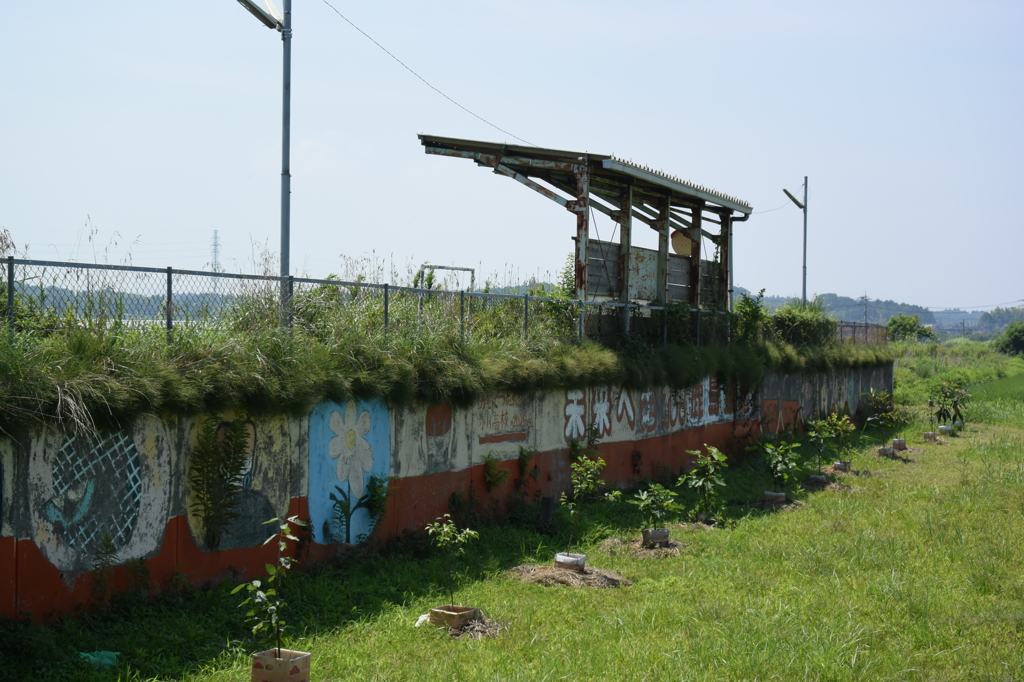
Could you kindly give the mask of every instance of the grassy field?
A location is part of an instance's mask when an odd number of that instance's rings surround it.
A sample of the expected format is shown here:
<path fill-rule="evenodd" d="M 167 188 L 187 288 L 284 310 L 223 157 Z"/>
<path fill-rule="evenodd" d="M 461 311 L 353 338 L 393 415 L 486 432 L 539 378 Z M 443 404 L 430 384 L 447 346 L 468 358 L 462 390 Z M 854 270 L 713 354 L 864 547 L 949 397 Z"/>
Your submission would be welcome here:
<path fill-rule="evenodd" d="M 965 339 L 955 339 L 941 343 L 906 342 L 890 344 L 889 348 L 895 357 L 894 374 L 896 383 L 895 396 L 897 402 L 906 405 L 925 405 L 934 387 L 943 381 L 950 381 L 973 387 L 988 382 L 1024 374 L 1024 358 L 1007 356 L 996 352 L 989 343 Z"/>
<path fill-rule="evenodd" d="M 641 519 L 627 502 L 594 502 L 584 512 L 582 548 L 593 566 L 617 572 L 634 585 L 603 590 L 544 587 L 520 582 L 507 571 L 519 563 L 549 563 L 568 540 L 565 519 L 554 536 L 537 532 L 535 507 L 523 506 L 503 524 L 476 521 L 481 536 L 460 565 L 459 602 L 482 607 L 486 616 L 508 627 L 496 639 L 456 640 L 430 627 L 413 628 L 418 616 L 443 601 L 445 566 L 420 535 L 409 536 L 376 554 L 362 555 L 296 575 L 287 592 L 293 616 L 292 646 L 314 652 L 314 680 L 760 680 L 783 679 L 872 680 L 1024 680 L 1024 404 L 1019 377 L 978 386 L 966 430 L 941 444 L 923 444 L 924 420 L 906 427 L 911 463 L 876 456 L 872 448 L 893 433 L 870 433 L 852 460 L 857 473 L 836 475 L 848 489 L 797 493 L 799 503 L 774 512 L 753 504 L 770 482 L 763 466 L 753 459 L 733 464 L 727 476 L 728 524 L 718 528 L 678 524 L 672 536 L 685 544 L 679 556 L 646 559 L 601 543 L 611 537 L 634 539 Z M 246 654 L 254 649 L 228 585 L 152 598 L 129 594 L 117 599 L 108 611 L 67 619 L 49 628 L 5 626 L 2 669 L 35 680 L 192 680 L 208 682 L 248 679 Z M 120 650 L 121 668 L 99 672 L 76 660 L 76 651 Z M 970 421 L 972 415 L 997 415 L 994 425 Z"/>

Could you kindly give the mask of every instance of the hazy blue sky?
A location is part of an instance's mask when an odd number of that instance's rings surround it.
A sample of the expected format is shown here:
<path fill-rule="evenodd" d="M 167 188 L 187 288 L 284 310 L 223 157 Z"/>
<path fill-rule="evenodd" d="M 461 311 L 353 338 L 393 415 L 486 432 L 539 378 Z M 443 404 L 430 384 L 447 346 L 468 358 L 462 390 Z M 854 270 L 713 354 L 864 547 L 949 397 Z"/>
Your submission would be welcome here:
<path fill-rule="evenodd" d="M 537 145 L 620 155 L 745 199 L 759 212 L 735 231 L 736 284 L 777 295 L 800 295 L 801 215 L 780 190 L 799 192 L 804 175 L 810 176 L 809 291 L 889 298 L 931 306 L 982 306 L 1024 299 L 1024 247 L 1019 206 L 1024 150 L 1024 2 L 642 2 L 500 0 L 332 2 L 340 11 L 447 94 L 495 124 Z M 93 260 L 194 268 L 208 265 L 213 230 L 220 230 L 224 268 L 251 272 L 255 244 L 277 249 L 279 224 L 281 40 L 233 0 L 58 3 L 11 3 L 0 57 L 6 65 L 0 93 L 0 222 L 34 258 Z M 399 269 L 426 260 L 543 278 L 558 270 L 572 247 L 573 216 L 541 196 L 465 161 L 425 156 L 416 133 L 515 142 L 439 97 L 341 19 L 321 0 L 294 0 L 292 262 L 295 274 L 343 273 L 340 254 L 391 259 Z M 654 233 L 634 227 L 640 246 L 655 245 Z M 606 219 L 596 225 L 603 239 L 612 231 Z"/>

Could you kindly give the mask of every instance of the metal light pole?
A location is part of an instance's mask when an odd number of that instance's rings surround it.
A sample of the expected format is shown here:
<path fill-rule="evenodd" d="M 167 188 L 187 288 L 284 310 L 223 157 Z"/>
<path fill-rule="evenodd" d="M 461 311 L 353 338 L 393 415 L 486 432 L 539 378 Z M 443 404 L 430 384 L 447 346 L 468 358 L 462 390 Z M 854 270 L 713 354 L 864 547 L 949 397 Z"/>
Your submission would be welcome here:
<path fill-rule="evenodd" d="M 807 297 L 806 281 L 807 275 L 807 209 L 808 187 L 808 177 L 805 175 L 804 184 L 804 199 L 802 203 L 798 200 L 786 189 L 782 189 L 786 195 L 803 213 L 803 261 L 802 284 L 802 305 L 806 307 Z"/>
<path fill-rule="evenodd" d="M 279 13 L 272 0 L 265 0 L 270 12 L 254 0 L 237 0 L 240 4 L 266 26 L 280 31 L 283 43 L 282 141 L 281 201 L 280 234 L 281 315 L 284 322 L 290 307 L 290 289 L 287 278 L 290 272 L 290 107 L 291 83 L 291 41 L 292 37 L 291 20 L 291 0 L 284 0 L 284 9 L 283 16 Z"/>

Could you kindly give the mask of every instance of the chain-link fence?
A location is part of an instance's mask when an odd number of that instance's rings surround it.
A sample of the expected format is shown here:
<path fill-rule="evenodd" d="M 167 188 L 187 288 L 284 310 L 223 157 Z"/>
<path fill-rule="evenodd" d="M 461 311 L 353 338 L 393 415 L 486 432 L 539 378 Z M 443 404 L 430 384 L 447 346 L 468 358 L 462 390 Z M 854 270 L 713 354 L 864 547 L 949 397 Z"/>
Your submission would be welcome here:
<path fill-rule="evenodd" d="M 0 308 L 10 330 L 31 329 L 47 334 L 72 329 L 120 326 L 165 328 L 169 336 L 177 326 L 194 326 L 243 333 L 280 326 L 299 329 L 317 338 L 354 333 L 369 342 L 384 336 L 454 335 L 481 340 L 540 337 L 564 341 L 591 339 L 614 345 L 621 343 L 727 345 L 731 337 L 733 316 L 727 311 L 693 308 L 682 302 L 662 306 L 574 300 L 528 294 L 454 291 L 337 280 L 221 273 L 186 270 L 18 259 L 8 256 Z M 838 323 L 838 338 L 868 343 L 886 343 L 884 326 Z"/>
<path fill-rule="evenodd" d="M 838 342 L 847 344 L 858 343 L 868 345 L 887 345 L 887 326 L 869 323 L 840 321 L 835 325 Z"/>

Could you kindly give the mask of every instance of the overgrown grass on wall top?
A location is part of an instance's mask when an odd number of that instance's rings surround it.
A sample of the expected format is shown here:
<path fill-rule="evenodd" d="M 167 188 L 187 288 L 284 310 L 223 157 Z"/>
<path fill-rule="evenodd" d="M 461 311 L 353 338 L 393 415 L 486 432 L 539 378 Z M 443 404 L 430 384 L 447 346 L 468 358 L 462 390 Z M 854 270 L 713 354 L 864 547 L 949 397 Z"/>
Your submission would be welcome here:
<path fill-rule="evenodd" d="M 405 332 L 369 336 L 358 329 L 335 329 L 335 334 L 257 326 L 241 331 L 210 328 L 195 324 L 176 327 L 169 343 L 165 330 L 122 327 L 79 329 L 48 335 L 17 331 L 0 345 L 0 428 L 7 434 L 43 419 L 71 428 L 104 428 L 127 424 L 143 413 L 166 411 L 189 416 L 240 407 L 254 414 L 271 413 L 302 414 L 319 400 L 380 397 L 396 407 L 417 402 L 468 405 L 490 390 L 525 392 L 623 384 L 634 389 L 659 385 L 683 389 L 711 373 L 754 386 L 767 368 L 798 371 L 886 364 L 890 359 L 883 349 L 848 346 L 799 351 L 784 344 L 719 348 L 668 345 L 638 352 L 616 352 L 595 343 L 564 342 L 552 337 L 465 339 L 457 333 L 420 334 L 414 327 Z"/>

